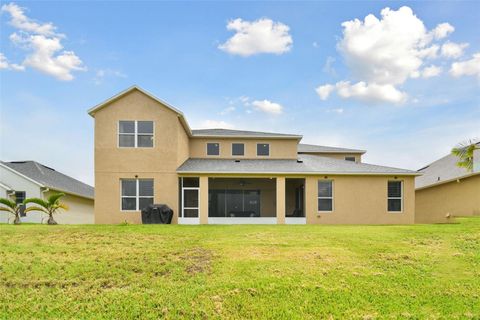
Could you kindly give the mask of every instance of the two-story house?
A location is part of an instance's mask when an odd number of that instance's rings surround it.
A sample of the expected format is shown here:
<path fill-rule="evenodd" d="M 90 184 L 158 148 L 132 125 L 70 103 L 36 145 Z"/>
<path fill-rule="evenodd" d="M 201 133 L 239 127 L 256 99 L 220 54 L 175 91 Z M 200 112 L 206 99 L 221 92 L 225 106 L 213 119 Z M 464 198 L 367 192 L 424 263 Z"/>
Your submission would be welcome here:
<path fill-rule="evenodd" d="M 414 179 L 418 172 L 363 163 L 361 157 L 366 151 L 301 144 L 301 135 L 219 129 L 192 130 L 182 112 L 135 85 L 91 109 L 89 113 L 95 120 L 95 223 L 141 222 L 141 209 L 152 203 L 166 204 L 174 210 L 174 223 L 193 224 L 222 224 L 245 223 L 272 224 L 414 224 Z"/>

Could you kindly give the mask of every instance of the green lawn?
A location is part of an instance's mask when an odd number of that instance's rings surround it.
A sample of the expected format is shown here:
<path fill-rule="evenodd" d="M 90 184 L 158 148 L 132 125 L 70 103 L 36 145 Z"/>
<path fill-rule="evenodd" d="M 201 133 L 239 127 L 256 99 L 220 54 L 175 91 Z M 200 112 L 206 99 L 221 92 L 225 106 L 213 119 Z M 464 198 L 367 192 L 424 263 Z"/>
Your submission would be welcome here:
<path fill-rule="evenodd" d="M 0 319 L 28 318 L 75 318 L 88 319 L 167 318 L 298 319 L 347 318 L 369 319 L 382 318 L 445 318 L 480 319 L 480 218 L 466 218 L 449 225 L 380 226 L 178 226 L 144 225 L 88 226 L 0 225 Z"/>

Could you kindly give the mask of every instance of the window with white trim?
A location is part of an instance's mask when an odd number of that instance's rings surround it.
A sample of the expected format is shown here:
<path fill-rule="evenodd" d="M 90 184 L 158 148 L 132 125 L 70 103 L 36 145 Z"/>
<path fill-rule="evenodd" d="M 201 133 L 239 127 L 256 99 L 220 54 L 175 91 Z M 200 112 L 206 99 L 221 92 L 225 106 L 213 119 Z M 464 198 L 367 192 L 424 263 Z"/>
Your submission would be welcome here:
<path fill-rule="evenodd" d="M 154 126 L 153 121 L 127 121 L 121 120 L 123 121 L 119 121 L 118 130 L 118 146 L 124 148 L 149 148 L 153 147 L 154 133 Z"/>
<path fill-rule="evenodd" d="M 321 212 L 329 212 L 333 211 L 333 180 L 319 180 L 318 183 L 318 211 Z"/>
<path fill-rule="evenodd" d="M 244 143 L 232 143 L 232 156 L 244 156 L 244 150 L 245 148 Z"/>
<path fill-rule="evenodd" d="M 154 179 L 121 179 L 121 211 L 137 211 L 141 210 L 154 202 Z"/>
<path fill-rule="evenodd" d="M 207 155 L 212 156 L 218 156 L 220 153 L 220 147 L 219 143 L 207 143 Z"/>
<path fill-rule="evenodd" d="M 395 180 L 393 181 L 388 181 L 388 212 L 402 212 L 403 202 L 403 182 L 399 180 Z"/>
<path fill-rule="evenodd" d="M 269 156 L 269 144 L 264 143 L 261 143 L 257 144 L 257 156 Z"/>

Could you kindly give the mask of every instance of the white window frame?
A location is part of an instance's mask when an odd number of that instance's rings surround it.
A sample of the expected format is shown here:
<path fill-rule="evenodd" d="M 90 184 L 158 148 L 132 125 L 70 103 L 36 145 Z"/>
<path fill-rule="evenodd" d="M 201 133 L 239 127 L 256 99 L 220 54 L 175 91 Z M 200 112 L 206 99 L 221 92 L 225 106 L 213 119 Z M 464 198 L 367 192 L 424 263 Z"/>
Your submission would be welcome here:
<path fill-rule="evenodd" d="M 334 211 L 334 192 L 335 194 L 334 180 L 332 179 L 319 179 L 321 180 L 317 180 L 317 212 L 320 213 L 330 213 Z M 331 182 L 332 190 L 332 194 L 330 197 L 318 196 L 318 183 L 320 182 L 324 182 L 327 181 Z M 318 200 L 320 199 L 330 199 L 332 202 L 332 209 L 330 210 L 320 210 L 318 207 Z"/>
<path fill-rule="evenodd" d="M 403 213 L 404 203 L 403 197 L 404 195 L 404 181 L 402 180 L 388 180 L 387 183 L 387 212 L 395 214 L 396 213 Z M 388 183 L 390 182 L 400 182 L 400 193 L 401 191 L 400 197 L 390 197 L 388 194 Z M 390 211 L 388 207 L 388 200 L 400 200 L 400 210 L 398 211 Z"/>
<path fill-rule="evenodd" d="M 209 157 L 219 157 L 221 153 L 221 144 L 218 142 L 206 142 L 205 146 L 206 156 Z M 209 155 L 208 152 L 208 144 L 218 144 L 218 155 Z"/>
<path fill-rule="evenodd" d="M 154 148 L 155 146 L 155 121 L 151 120 L 119 120 L 117 123 L 117 147 L 120 148 L 143 148 L 147 149 Z M 152 128 L 153 126 L 152 135 L 152 146 L 150 147 L 144 147 L 138 146 L 138 136 L 141 135 L 150 135 L 148 134 L 142 133 L 138 133 L 138 123 L 139 121 L 146 122 L 152 122 Z M 120 136 L 123 135 L 132 135 L 132 133 L 120 133 L 120 122 L 123 122 L 134 122 L 134 146 L 132 147 L 126 147 L 120 146 Z"/>
<path fill-rule="evenodd" d="M 231 145 L 231 156 L 234 157 L 245 157 L 246 151 L 246 147 L 244 142 L 232 142 Z M 243 146 L 243 155 L 234 155 L 233 152 L 233 145 L 236 144 L 242 144 Z"/>
<path fill-rule="evenodd" d="M 139 206 L 139 204 L 140 198 L 148 198 L 152 198 L 154 204 L 155 194 L 154 179 L 152 178 L 121 178 L 120 181 L 120 208 L 121 212 L 136 212 L 140 211 Z M 141 180 L 151 180 L 153 184 L 153 196 L 142 196 L 140 197 L 139 192 L 139 181 Z M 123 196 L 122 187 L 122 181 L 128 181 L 128 180 L 132 181 L 136 181 L 136 187 L 135 196 Z M 134 210 L 124 210 L 122 206 L 122 202 L 123 198 L 135 198 L 136 200 L 136 209 Z"/>
<path fill-rule="evenodd" d="M 271 153 L 270 143 L 256 143 L 256 156 L 259 157 L 270 157 Z M 258 145 L 268 145 L 268 155 L 259 155 L 258 152 Z"/>

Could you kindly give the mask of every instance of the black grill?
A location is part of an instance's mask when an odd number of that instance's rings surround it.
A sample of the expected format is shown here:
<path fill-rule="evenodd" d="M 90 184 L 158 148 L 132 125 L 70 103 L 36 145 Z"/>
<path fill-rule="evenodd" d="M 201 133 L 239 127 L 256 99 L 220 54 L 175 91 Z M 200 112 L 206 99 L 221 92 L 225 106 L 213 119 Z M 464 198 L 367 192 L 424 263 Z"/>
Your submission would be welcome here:
<path fill-rule="evenodd" d="M 148 206 L 141 211 L 142 219 L 142 224 L 171 224 L 173 216 L 173 210 L 168 206 L 164 204 L 153 204 Z"/>

